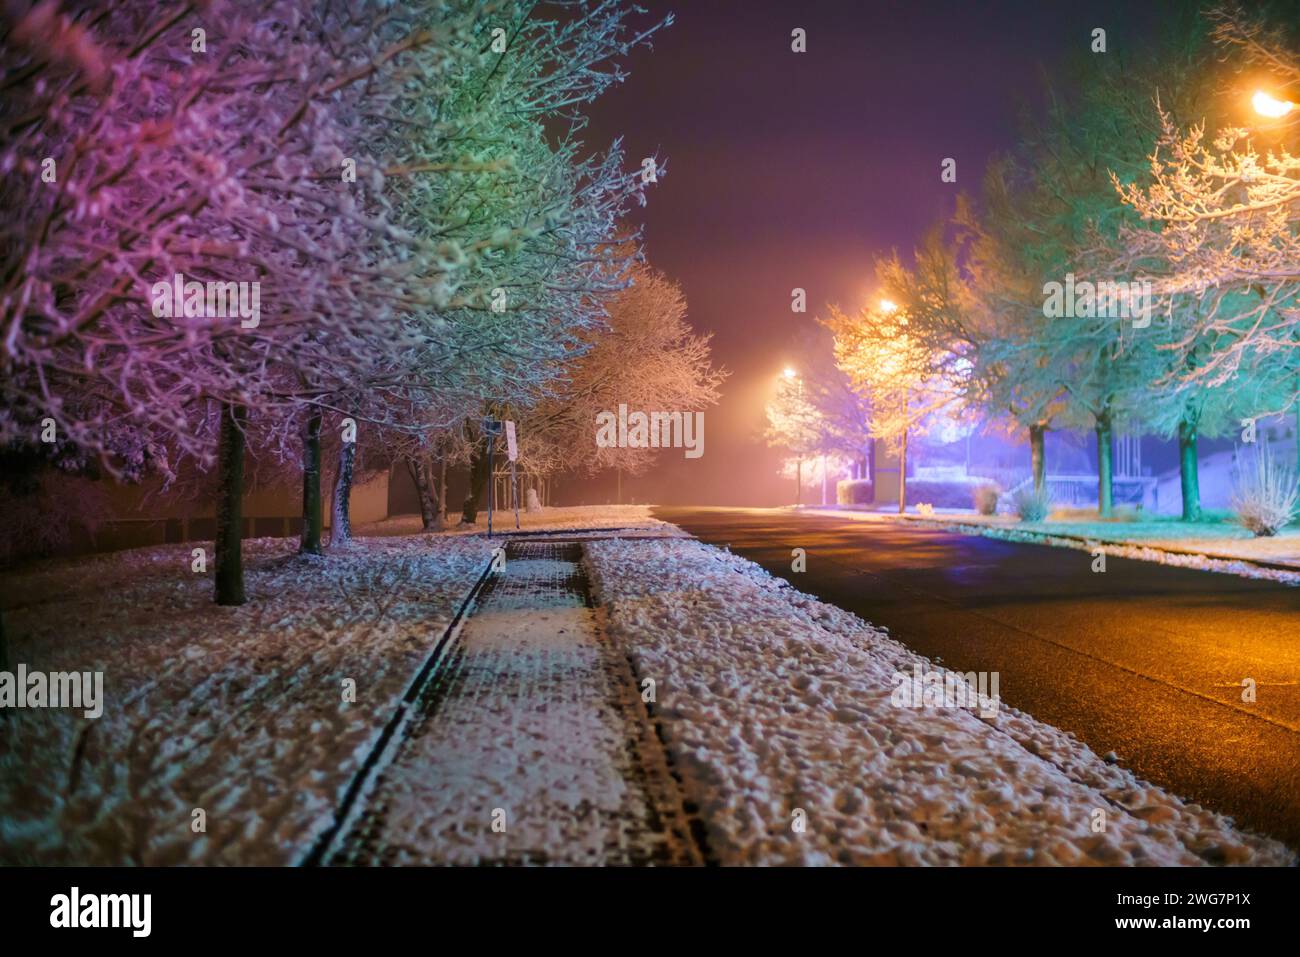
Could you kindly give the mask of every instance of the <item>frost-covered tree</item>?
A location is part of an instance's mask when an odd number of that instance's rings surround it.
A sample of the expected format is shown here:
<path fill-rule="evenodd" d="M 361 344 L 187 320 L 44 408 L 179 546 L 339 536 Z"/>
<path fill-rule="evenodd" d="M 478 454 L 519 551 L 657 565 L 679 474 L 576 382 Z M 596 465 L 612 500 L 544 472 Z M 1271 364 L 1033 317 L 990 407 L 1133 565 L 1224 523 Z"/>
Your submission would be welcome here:
<path fill-rule="evenodd" d="M 913 254 L 913 265 L 906 265 L 896 253 L 879 263 L 881 293 L 908 317 L 908 334 L 928 357 L 933 379 L 953 395 L 954 407 L 966 420 L 982 419 L 986 428 L 1028 433 L 1035 487 L 1041 489 L 1044 482 L 1044 436 L 1062 407 L 1063 371 L 1047 358 L 1056 332 L 1045 313 L 1038 269 L 1026 250 L 1028 228 L 1019 207 L 1023 197 L 1013 196 L 1008 185 L 1009 165 L 1005 160 L 992 165 L 985 179 L 984 207 L 979 214 L 968 199 L 960 196 L 952 222 L 932 227 Z"/>
<path fill-rule="evenodd" d="M 404 52 L 437 43 L 456 50 L 456 28 L 437 34 L 409 28 L 392 8 L 368 4 L 319 6 L 299 0 L 259 3 L 233 1 L 208 7 L 166 3 L 80 5 L 74 18 L 45 1 L 17 16 L 2 54 L 10 82 L 0 115 L 7 132 L 0 157 L 6 213 L 0 312 L 6 327 L 0 440 L 24 440 L 38 422 L 51 418 L 62 436 L 122 478 L 156 470 L 170 478 L 183 460 L 207 467 L 219 459 L 222 478 L 218 512 L 217 598 L 225 604 L 243 602 L 238 537 L 245 430 L 252 423 L 287 426 L 304 402 L 331 391 L 390 340 L 395 303 L 430 302 L 453 265 L 438 260 L 434 241 L 394 224 L 386 209 L 379 163 L 366 152 L 392 83 L 380 82 Z"/>
<path fill-rule="evenodd" d="M 597 415 L 617 412 L 621 404 L 633 411 L 691 414 L 716 404 L 725 373 L 711 364 L 708 335 L 696 335 L 687 321 L 687 302 L 677 283 L 643 263 L 632 268 L 629 287 L 607 298 L 604 323 L 582 334 L 578 354 L 535 405 L 518 409 L 520 456 L 526 468 L 543 474 L 567 470 L 592 472 L 613 467 L 629 474 L 641 473 L 655 460 L 655 448 L 625 448 L 597 444 Z"/>
<path fill-rule="evenodd" d="M 993 166 L 985 185 L 972 256 L 972 285 L 982 309 L 1002 310 L 1009 330 L 994 341 L 990 400 L 1007 406 L 1029 426 L 1041 462 L 1041 430 L 1050 424 L 1094 429 L 1097 439 L 1099 512 L 1112 513 L 1112 440 L 1115 429 L 1140 426 L 1149 418 L 1167 421 L 1170 406 L 1175 414 L 1192 414 L 1184 396 L 1173 396 L 1155 380 L 1149 357 L 1156 333 L 1117 301 L 1104 301 L 1090 292 L 1060 308 L 1047 309 L 1050 289 L 1128 283 L 1139 278 L 1143 268 L 1126 253 L 1126 234 L 1140 222 L 1134 210 L 1118 199 L 1114 185 L 1135 182 L 1149 166 L 1148 156 L 1161 134 L 1155 101 L 1181 116 L 1203 115 L 1215 105 L 1216 70 L 1205 24 L 1189 9 L 1170 18 L 1159 43 L 1142 58 L 1108 57 L 1079 66 L 1051 88 L 1045 117 L 1029 125 L 1014 155 Z"/>
<path fill-rule="evenodd" d="M 966 408 L 978 408 L 990 423 L 1006 423 L 1009 432 L 1023 431 L 1029 439 L 1033 488 L 1041 493 L 1045 485 L 1045 437 L 1065 412 L 1064 369 L 1053 360 L 1051 320 L 1044 310 L 1043 289 L 1047 281 L 1043 264 L 1034 255 L 1035 227 L 1024 211 L 1025 196 L 1016 188 L 1025 180 L 1008 157 L 992 163 L 985 176 L 979 209 L 963 200 L 959 205 L 955 222 L 964 237 L 964 308 L 976 316 L 967 325 L 972 329 L 969 374 L 963 381 Z"/>
<path fill-rule="evenodd" d="M 803 392 L 816 411 L 818 433 L 817 452 L 822 455 L 851 460 L 863 476 L 871 439 L 869 402 L 853 388 L 848 377 L 835 361 L 833 338 L 823 329 L 807 331 L 802 337 L 795 353 L 794 364 L 803 387 Z"/>
<path fill-rule="evenodd" d="M 430 238 L 442 269 L 429 301 L 403 301 L 398 325 L 364 372 L 355 370 L 342 391 L 328 397 L 328 406 L 387 436 L 396 454 L 412 467 L 426 517 L 446 512 L 430 453 L 440 450 L 439 475 L 449 460 L 447 449 L 467 447 L 449 437 L 478 436 L 472 421 L 512 403 L 529 403 L 581 348 L 579 336 L 601 320 L 601 298 L 623 286 L 629 253 L 610 242 L 628 201 L 645 201 L 637 174 L 624 169 L 618 146 L 588 156 L 576 135 L 584 123 L 579 108 L 622 76 L 613 60 L 647 37 L 629 28 L 630 8 L 614 3 L 502 4 L 408 3 L 409 18 L 416 28 L 440 33 L 448 20 L 460 26 L 469 55 L 452 56 L 435 44 L 404 53 L 399 87 L 387 107 L 386 130 L 375 149 L 388 157 L 381 172 L 390 186 L 395 219 L 415 233 Z M 482 440 L 468 445 L 474 489 L 483 485 Z M 336 503 L 347 501 L 345 481 L 333 497 Z M 346 448 L 335 475 L 347 475 Z"/>
<path fill-rule="evenodd" d="M 1259 154 L 1245 129 L 1222 129 L 1210 145 L 1200 125 L 1181 132 L 1166 118 L 1165 136 L 1152 156 L 1150 182 L 1119 187 L 1126 203 L 1138 211 L 1152 228 L 1128 230 L 1126 255 L 1144 266 L 1155 287 L 1157 313 L 1177 321 L 1178 334 L 1167 343 L 1172 377 L 1180 384 L 1213 390 L 1244 380 L 1263 378 L 1295 382 L 1300 370 L 1300 243 L 1295 232 L 1300 210 L 1300 160 L 1286 152 Z M 1282 411 L 1294 402 L 1295 389 L 1275 393 L 1281 406 L 1256 410 L 1261 414 Z"/>
<path fill-rule="evenodd" d="M 421 354 L 419 379 L 443 382 L 456 393 L 466 416 L 460 434 L 469 439 L 471 483 L 462 520 L 474 521 L 478 496 L 486 481 L 486 446 L 476 420 L 530 408 L 554 391 L 552 386 L 587 348 L 604 319 L 606 301 L 628 284 L 636 237 L 620 242 L 620 219 L 630 203 L 645 201 L 641 169 L 626 169 L 619 143 L 591 153 L 581 140 L 584 106 L 623 76 L 617 60 L 672 19 L 640 29 L 633 26 L 635 9 L 621 3 L 576 1 L 544 4 L 516 2 L 487 7 L 474 23 L 480 57 L 455 69 L 439 87 L 446 95 L 418 95 L 407 99 L 396 145 L 403 157 L 394 166 L 413 175 L 401 196 L 400 212 L 406 221 L 436 223 L 443 254 L 462 267 L 448 286 L 446 304 L 427 313 L 430 344 Z"/>
<path fill-rule="evenodd" d="M 816 404 L 814 388 L 806 382 L 803 373 L 791 367 L 778 379 L 774 396 L 765 407 L 766 426 L 763 437 L 769 446 L 784 449 L 795 460 L 796 504 L 801 503 L 803 480 L 802 464 L 805 459 L 821 451 L 825 443 L 827 425 Z M 782 472 L 788 471 L 783 465 Z"/>
<path fill-rule="evenodd" d="M 1295 351 L 1300 343 L 1300 242 L 1296 235 L 1296 220 L 1300 210 L 1300 159 L 1283 149 L 1259 152 L 1252 129 L 1225 126 L 1210 138 L 1203 123 L 1182 130 L 1168 113 L 1161 113 L 1162 137 L 1150 157 L 1149 175 L 1137 183 L 1116 183 L 1124 202 L 1140 214 L 1146 226 L 1126 231 L 1127 255 L 1147 269 L 1156 286 L 1161 311 L 1190 318 L 1171 346 L 1185 367 L 1183 379 L 1209 387 L 1218 387 L 1243 371 L 1295 369 Z"/>
<path fill-rule="evenodd" d="M 869 407 L 866 399 L 852 388 L 848 378 L 835 362 L 832 338 L 820 329 L 806 331 L 798 338 L 790 357 L 792 364 L 778 381 L 775 394 L 765 408 L 766 424 L 764 439 L 769 445 L 789 451 L 793 459 L 783 462 L 781 476 L 796 478 L 801 492 L 805 477 L 821 481 L 825 494 L 833 466 L 843 472 L 851 468 L 855 477 L 864 475 L 871 437 Z M 813 458 L 810 472 L 804 473 L 804 459 Z"/>
<path fill-rule="evenodd" d="M 8 39 L 0 55 L 8 80 L 0 115 L 6 131 L 0 155 L 5 207 L 0 314 L 6 332 L 0 352 L 0 442 L 29 442 L 48 419 L 59 438 L 128 480 L 156 470 L 171 482 L 184 462 L 219 468 L 217 600 L 235 605 L 243 600 L 238 531 L 247 445 L 300 452 L 304 462 L 305 551 L 319 548 L 321 452 L 317 434 L 333 416 L 352 417 L 364 429 L 419 442 L 465 418 L 464 407 L 491 397 L 532 395 L 574 354 L 578 333 L 600 321 L 599 296 L 622 287 L 625 267 L 610 245 L 620 213 L 642 188 L 615 148 L 588 158 L 581 151 L 578 107 L 622 76 L 611 61 L 645 37 L 628 29 L 628 8 L 604 1 L 545 4 L 229 2 L 200 7 L 162 2 L 81 4 L 68 16 L 49 1 L 6 6 Z M 189 290 L 185 282 L 246 284 L 243 313 Z"/>
<path fill-rule="evenodd" d="M 875 307 L 865 306 L 853 316 L 832 305 L 825 323 L 833 334 L 835 359 L 855 389 L 864 395 L 871 407 L 870 434 L 897 449 L 900 463 L 899 513 L 906 509 L 906 465 L 909 437 L 926 432 L 935 414 L 953 404 L 958 392 L 946 370 L 948 363 L 923 339 L 912 335 L 908 313 L 895 302 L 887 300 Z M 882 281 L 890 268 L 888 260 L 879 271 Z"/>
<path fill-rule="evenodd" d="M 48 413 L 76 445 L 104 456 L 109 467 L 123 472 L 160 452 L 147 441 L 156 433 L 183 455 L 211 461 L 211 436 L 201 434 L 193 413 L 206 402 L 240 405 L 259 413 L 293 406 L 317 387 L 295 381 L 298 374 L 346 379 L 386 336 L 393 301 L 427 298 L 427 285 L 443 278 L 429 241 L 366 212 L 382 185 L 372 175 L 349 182 L 350 160 L 363 170 L 380 167 L 365 152 L 368 110 L 384 108 L 371 81 L 403 51 L 431 41 L 358 4 L 347 11 L 285 0 L 274 4 L 229 2 L 216 11 L 163 3 L 85 9 L 74 24 L 42 2 L 12 28 L 22 42 L 5 45 L 6 67 L 22 77 L 4 100 L 6 197 L 23 216 L 7 215 L 5 288 L 6 427 L 20 434 L 28 419 Z M 257 282 L 256 314 L 238 314 L 235 303 L 188 286 L 169 296 L 163 288 L 179 273 L 187 282 Z M 75 46 L 94 66 L 59 55 L 71 35 Z M 252 289 L 237 304 L 252 311 Z"/>
<path fill-rule="evenodd" d="M 1241 418 L 1254 418 L 1294 407 L 1300 380 L 1300 256 L 1295 227 L 1300 209 L 1300 163 L 1278 139 L 1284 124 L 1259 119 L 1254 129 L 1240 126 L 1239 113 L 1211 112 L 1207 115 L 1172 109 L 1164 101 L 1150 111 L 1160 128 L 1143 175 L 1127 180 L 1115 176 L 1115 186 L 1125 205 L 1140 216 L 1142 223 L 1121 230 L 1120 261 L 1152 282 L 1158 341 L 1150 358 L 1153 386 L 1183 412 L 1175 426 L 1180 439 L 1185 518 L 1199 515 L 1195 469 L 1195 436 L 1216 420 L 1222 432 L 1239 425 Z M 1294 34 L 1288 38 L 1284 17 L 1271 21 L 1265 12 L 1248 13 L 1237 4 L 1222 4 L 1206 12 L 1228 76 L 1218 84 L 1243 93 L 1270 75 L 1282 85 L 1300 80 Z M 1168 411 L 1161 407 L 1152 418 L 1158 429 L 1172 431 Z"/>

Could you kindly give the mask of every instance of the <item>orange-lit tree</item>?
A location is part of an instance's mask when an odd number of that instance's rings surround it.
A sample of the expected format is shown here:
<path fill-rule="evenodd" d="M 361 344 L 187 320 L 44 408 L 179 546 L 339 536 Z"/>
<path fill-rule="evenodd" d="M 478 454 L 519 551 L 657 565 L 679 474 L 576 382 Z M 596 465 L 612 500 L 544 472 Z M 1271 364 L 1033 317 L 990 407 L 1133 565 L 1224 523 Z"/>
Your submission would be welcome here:
<path fill-rule="evenodd" d="M 872 411 L 870 435 L 897 449 L 900 464 L 899 513 L 906 509 L 906 464 L 909 436 L 926 432 L 932 416 L 954 402 L 955 393 L 946 371 L 948 357 L 929 347 L 910 332 L 907 312 L 890 300 L 883 300 L 876 308 L 864 307 L 852 317 L 833 305 L 825 323 L 833 334 L 836 361 L 854 387 L 869 400 Z"/>

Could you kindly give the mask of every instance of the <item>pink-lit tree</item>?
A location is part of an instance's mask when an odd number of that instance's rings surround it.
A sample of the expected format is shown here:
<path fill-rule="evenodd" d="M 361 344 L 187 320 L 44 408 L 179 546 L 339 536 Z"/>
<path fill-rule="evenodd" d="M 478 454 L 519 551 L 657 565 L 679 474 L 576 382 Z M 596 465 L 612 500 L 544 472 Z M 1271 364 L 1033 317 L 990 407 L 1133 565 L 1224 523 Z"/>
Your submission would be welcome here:
<path fill-rule="evenodd" d="M 399 22 L 393 13 L 281 0 L 272 4 L 234 2 L 202 9 L 180 4 L 98 5 L 73 22 L 47 2 L 32 8 L 15 23 L 3 55 L 9 75 L 23 78 L 7 92 L 1 119 L 8 133 L 0 159 L 7 207 L 23 214 L 6 218 L 5 266 L 0 296 L 3 316 L 4 406 L 0 440 L 29 441 L 38 422 L 53 420 L 60 436 L 119 476 L 136 477 L 153 468 L 170 477 L 184 459 L 206 467 L 220 459 L 216 598 L 225 604 L 243 602 L 238 533 L 246 425 L 286 428 L 301 405 L 350 377 L 388 336 L 396 304 L 426 302 L 449 267 L 437 259 L 432 241 L 397 225 L 385 210 L 379 164 L 363 152 L 385 101 L 380 75 L 405 51 L 433 43 L 432 34 Z"/>

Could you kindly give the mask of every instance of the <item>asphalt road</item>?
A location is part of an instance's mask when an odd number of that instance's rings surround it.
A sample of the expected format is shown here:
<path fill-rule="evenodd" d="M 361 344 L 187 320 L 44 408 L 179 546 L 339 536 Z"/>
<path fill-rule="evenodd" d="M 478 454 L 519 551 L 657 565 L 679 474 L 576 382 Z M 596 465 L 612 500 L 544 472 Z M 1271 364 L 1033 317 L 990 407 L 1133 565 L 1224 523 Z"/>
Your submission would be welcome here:
<path fill-rule="evenodd" d="M 656 508 L 653 514 L 712 544 L 724 545 L 796 586 L 888 630 L 907 646 L 958 671 L 998 671 L 1003 701 L 1078 736 L 1100 755 L 1116 751 L 1122 765 L 1192 801 L 1234 817 L 1239 824 L 1300 848 L 1300 588 L 1107 556 L 1105 573 L 1094 573 L 1089 552 L 963 535 L 884 520 L 856 521 L 773 509 Z M 806 549 L 807 571 L 791 572 L 792 548 Z M 1255 679 L 1256 702 L 1242 702 L 1244 678 Z"/>

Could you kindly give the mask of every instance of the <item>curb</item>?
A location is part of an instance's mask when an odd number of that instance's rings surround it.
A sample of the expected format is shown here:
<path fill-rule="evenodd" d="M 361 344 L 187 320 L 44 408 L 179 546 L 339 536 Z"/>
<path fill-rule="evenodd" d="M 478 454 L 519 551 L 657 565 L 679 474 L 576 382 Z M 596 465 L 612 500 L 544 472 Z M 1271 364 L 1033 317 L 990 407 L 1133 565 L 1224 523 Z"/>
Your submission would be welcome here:
<path fill-rule="evenodd" d="M 1300 563 L 1294 564 L 1247 558 L 1216 553 L 1173 548 L 1145 541 L 1119 540 L 1093 536 L 1082 536 L 1067 532 L 1047 532 L 1008 526 L 1005 531 L 1014 531 L 1017 535 L 1032 536 L 1043 544 L 1052 545 L 1051 539 L 1061 539 L 1083 543 L 1147 549 L 1165 554 L 1235 563 L 1266 570 L 1287 572 L 1300 575 Z M 933 527 L 953 529 L 966 533 L 989 537 L 986 532 L 1004 530 L 1003 527 L 955 521 L 941 521 L 930 517 L 896 516 L 885 515 L 886 519 L 894 521 L 908 521 Z"/>

